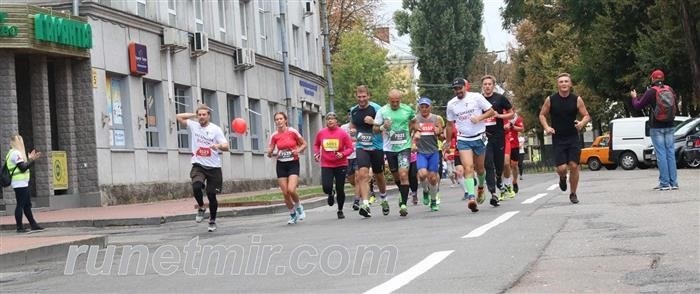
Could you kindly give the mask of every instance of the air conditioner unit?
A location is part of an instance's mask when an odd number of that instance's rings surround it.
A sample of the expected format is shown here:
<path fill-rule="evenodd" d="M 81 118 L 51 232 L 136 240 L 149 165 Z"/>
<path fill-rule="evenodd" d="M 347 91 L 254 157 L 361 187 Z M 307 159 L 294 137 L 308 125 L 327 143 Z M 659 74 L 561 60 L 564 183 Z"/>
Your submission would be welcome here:
<path fill-rule="evenodd" d="M 246 70 L 251 68 L 255 66 L 255 51 L 251 48 L 237 48 L 236 53 L 234 57 L 234 65 L 235 69 L 240 70 Z"/>
<path fill-rule="evenodd" d="M 174 28 L 166 27 L 163 31 L 163 46 L 169 47 L 173 47 L 182 49 L 186 49 L 189 44 L 189 37 L 187 32 Z"/>
<path fill-rule="evenodd" d="M 306 1 L 304 7 L 304 15 L 308 16 L 313 14 L 313 9 L 312 11 L 313 6 L 311 1 Z"/>
<path fill-rule="evenodd" d="M 208 37 L 206 33 L 202 32 L 195 32 L 192 37 L 190 45 L 191 45 L 191 52 L 193 56 L 199 56 L 204 54 L 208 52 L 209 50 L 208 41 Z"/>

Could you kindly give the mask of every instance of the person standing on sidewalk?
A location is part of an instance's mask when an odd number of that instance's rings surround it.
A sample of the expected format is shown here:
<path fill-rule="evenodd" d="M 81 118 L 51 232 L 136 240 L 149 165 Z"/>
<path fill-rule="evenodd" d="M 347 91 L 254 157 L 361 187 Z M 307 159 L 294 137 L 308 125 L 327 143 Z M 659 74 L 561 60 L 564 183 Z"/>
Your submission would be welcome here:
<path fill-rule="evenodd" d="M 316 135 L 313 146 L 314 159 L 321 164 L 322 183 L 323 191 L 328 197 L 328 205 L 333 206 L 335 202 L 334 196 L 337 195 L 337 200 L 338 206 L 337 215 L 338 219 L 344 219 L 343 207 L 345 202 L 345 186 L 346 171 L 348 167 L 348 156 L 354 153 L 354 147 L 350 136 L 343 130 L 338 127 L 337 116 L 333 111 L 326 114 L 326 128 L 321 129 Z M 332 187 L 335 182 L 335 189 Z"/>
<path fill-rule="evenodd" d="M 266 151 L 267 157 L 271 157 L 276 154 L 276 171 L 278 180 L 278 184 L 284 196 L 285 202 L 290 214 L 287 224 L 296 224 L 297 220 L 305 220 L 305 213 L 297 192 L 297 188 L 300 170 L 299 156 L 307 146 L 306 142 L 297 130 L 288 126 L 288 120 L 287 115 L 283 112 L 276 112 L 274 115 L 274 121 L 277 128 L 275 132 L 271 135 L 270 141 Z M 276 149 L 277 153 L 273 153 Z"/>
<path fill-rule="evenodd" d="M 223 179 L 221 169 L 222 163 L 219 151 L 229 151 L 229 144 L 220 127 L 210 122 L 211 116 L 211 109 L 206 105 L 200 105 L 197 109 L 195 114 L 191 113 L 181 113 L 176 116 L 177 120 L 181 125 L 185 125 L 190 131 L 190 136 L 192 152 L 190 176 L 195 199 L 198 205 L 198 211 L 195 221 L 199 223 L 204 219 L 205 208 L 203 198 L 203 189 L 206 189 L 206 193 L 209 203 L 210 215 L 208 231 L 212 232 L 216 230 L 216 215 L 218 207 L 218 202 L 216 198 L 216 194 L 221 192 Z M 197 123 L 192 119 L 197 118 Z"/>
<path fill-rule="evenodd" d="M 678 190 L 676 161 L 674 143 L 674 119 L 677 107 L 676 96 L 672 88 L 664 84 L 665 73 L 659 69 L 654 69 L 650 75 L 652 85 L 647 89 L 642 97 L 637 100 L 637 92 L 633 89 L 630 93 L 634 108 L 639 110 L 649 106 L 651 107 L 649 122 L 650 122 L 650 133 L 652 141 L 657 157 L 657 163 L 659 171 L 659 184 L 652 189 L 657 190 Z"/>
<path fill-rule="evenodd" d="M 432 113 L 431 103 L 431 99 L 427 97 L 421 97 L 418 101 L 420 111 L 420 115 L 416 118 L 414 141 L 412 147 L 413 150 L 417 151 L 418 156 L 417 160 L 418 176 L 423 188 L 423 205 L 429 205 L 432 211 L 439 211 L 438 196 L 439 182 L 440 155 L 439 136 L 443 131 L 443 124 L 438 115 Z"/>
<path fill-rule="evenodd" d="M 411 149 L 411 127 L 415 121 L 415 111 L 408 105 L 401 103 L 401 91 L 394 89 L 388 93 L 388 103 L 381 108 L 377 113 L 374 121 L 383 133 L 384 144 L 383 148 L 389 167 L 395 180 L 398 179 L 398 187 L 400 192 L 399 211 L 400 216 L 405 217 L 407 214 L 407 204 L 410 187 L 409 176 Z M 384 216 L 389 214 L 389 204 L 385 197 L 381 204 Z"/>
<path fill-rule="evenodd" d="M 576 194 L 579 180 L 579 171 L 578 167 L 581 149 L 578 132 L 585 128 L 586 124 L 591 120 L 583 99 L 572 92 L 572 82 L 569 73 L 562 73 L 557 76 L 558 92 L 546 98 L 539 114 L 539 120 L 546 134 L 552 134 L 552 141 L 554 162 L 556 166 L 556 171 L 560 178 L 559 186 L 562 191 L 567 191 L 567 168 L 570 176 L 569 182 L 571 186 L 569 197 L 571 203 L 575 204 L 580 203 Z M 552 124 L 551 127 L 547 121 L 547 115 L 550 115 Z M 577 120 L 577 113 L 582 116 L 581 121 Z"/>
<path fill-rule="evenodd" d="M 510 152 L 506 147 L 504 127 L 504 122 L 513 118 L 512 106 L 509 100 L 504 96 L 494 91 L 495 86 L 495 77 L 490 75 L 486 75 L 481 78 L 482 88 L 482 92 L 487 101 L 491 104 L 496 113 L 495 116 L 485 120 L 486 129 L 486 133 L 488 140 L 486 147 L 485 163 L 486 171 L 486 183 L 491 196 L 490 204 L 493 206 L 499 206 L 498 201 L 509 194 L 507 190 L 503 185 L 502 180 L 504 165 L 505 154 Z M 483 192 L 483 176 L 479 175 L 477 201 L 480 205 L 484 201 Z M 501 190 L 501 198 L 497 197 L 498 190 Z"/>
<path fill-rule="evenodd" d="M 5 162 L 10 173 L 11 177 L 11 186 L 15 192 L 16 200 L 15 217 L 17 233 L 24 233 L 28 232 L 22 223 L 23 212 L 30 224 L 31 231 L 41 231 L 45 229 L 39 226 L 33 216 L 31 209 L 31 192 L 29 187 L 30 175 L 30 170 L 36 160 L 41 157 L 41 153 L 33 149 L 27 156 L 23 139 L 19 134 L 15 133 L 10 138 L 10 144 L 11 148 L 8 152 L 5 158 Z"/>
<path fill-rule="evenodd" d="M 466 91 L 467 81 L 463 79 L 459 78 L 452 81 L 452 88 L 456 96 L 448 102 L 446 112 L 448 123 L 446 133 L 449 139 L 455 131 L 457 135 L 457 149 L 459 153 L 460 164 L 463 165 L 464 175 L 464 183 L 466 187 L 465 197 L 468 202 L 468 208 L 473 212 L 478 212 L 478 210 L 475 193 L 474 176 L 475 170 L 478 175 L 484 175 L 484 158 L 486 147 L 485 141 L 486 137 L 485 133 L 486 127 L 483 121 L 484 120 L 497 115 L 491 104 L 480 94 Z"/>

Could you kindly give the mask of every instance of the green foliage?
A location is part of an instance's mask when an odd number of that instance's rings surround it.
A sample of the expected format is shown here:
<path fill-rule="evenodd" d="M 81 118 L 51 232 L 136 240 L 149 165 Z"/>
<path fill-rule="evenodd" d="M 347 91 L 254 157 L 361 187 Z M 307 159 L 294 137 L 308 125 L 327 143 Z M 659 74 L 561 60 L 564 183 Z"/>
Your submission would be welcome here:
<path fill-rule="evenodd" d="M 338 52 L 332 56 L 332 62 L 334 78 L 334 84 L 336 97 L 335 104 L 336 111 L 341 118 L 345 118 L 347 113 L 348 108 L 356 104 L 355 90 L 358 85 L 367 85 L 375 102 L 382 104 L 386 101 L 386 96 L 390 86 L 390 82 L 386 60 L 387 51 L 375 44 L 371 38 L 362 29 L 356 29 L 342 35 L 339 43 Z"/>
<path fill-rule="evenodd" d="M 418 59 L 418 68 L 420 72 L 420 94 L 436 101 L 436 105 L 444 105 L 454 95 L 447 85 L 456 77 L 465 77 L 469 71 L 469 64 L 483 43 L 483 39 L 480 34 L 482 21 L 483 2 L 479 0 L 429 0 L 425 1 L 411 0 L 404 0 L 403 5 L 404 10 L 397 11 L 393 17 L 400 35 L 410 34 L 412 52 Z"/>

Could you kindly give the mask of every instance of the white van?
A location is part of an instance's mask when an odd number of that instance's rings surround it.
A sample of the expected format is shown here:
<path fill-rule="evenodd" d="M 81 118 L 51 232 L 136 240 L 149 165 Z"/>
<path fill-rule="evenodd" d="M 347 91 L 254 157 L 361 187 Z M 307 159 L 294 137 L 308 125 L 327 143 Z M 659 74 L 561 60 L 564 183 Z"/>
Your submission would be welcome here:
<path fill-rule="evenodd" d="M 650 131 L 648 121 L 649 117 L 633 117 L 631 118 L 625 118 L 615 119 L 610 122 L 610 136 L 611 138 L 609 148 L 610 152 L 609 156 L 611 161 L 615 162 L 621 167 L 626 170 L 631 170 L 637 167 L 644 169 L 649 167 L 638 159 L 643 159 L 643 150 L 651 144 Z M 690 118 L 683 116 L 676 116 L 674 120 L 676 125 Z"/>

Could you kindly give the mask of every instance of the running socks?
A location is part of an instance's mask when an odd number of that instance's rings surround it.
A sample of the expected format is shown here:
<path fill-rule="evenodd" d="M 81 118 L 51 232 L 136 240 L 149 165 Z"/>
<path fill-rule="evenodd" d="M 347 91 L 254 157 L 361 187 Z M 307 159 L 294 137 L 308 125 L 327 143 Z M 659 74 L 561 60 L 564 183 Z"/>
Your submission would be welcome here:
<path fill-rule="evenodd" d="M 477 173 L 478 183 L 478 187 L 484 187 L 485 179 L 485 171 L 484 173 L 478 174 Z"/>
<path fill-rule="evenodd" d="M 468 195 L 475 195 L 475 187 L 474 183 L 473 178 L 469 177 L 469 179 L 465 181 L 466 188 L 465 191 Z"/>
<path fill-rule="evenodd" d="M 407 203 L 409 188 L 410 190 L 410 185 L 399 185 L 399 188 L 401 196 L 401 204 L 405 204 Z"/>

